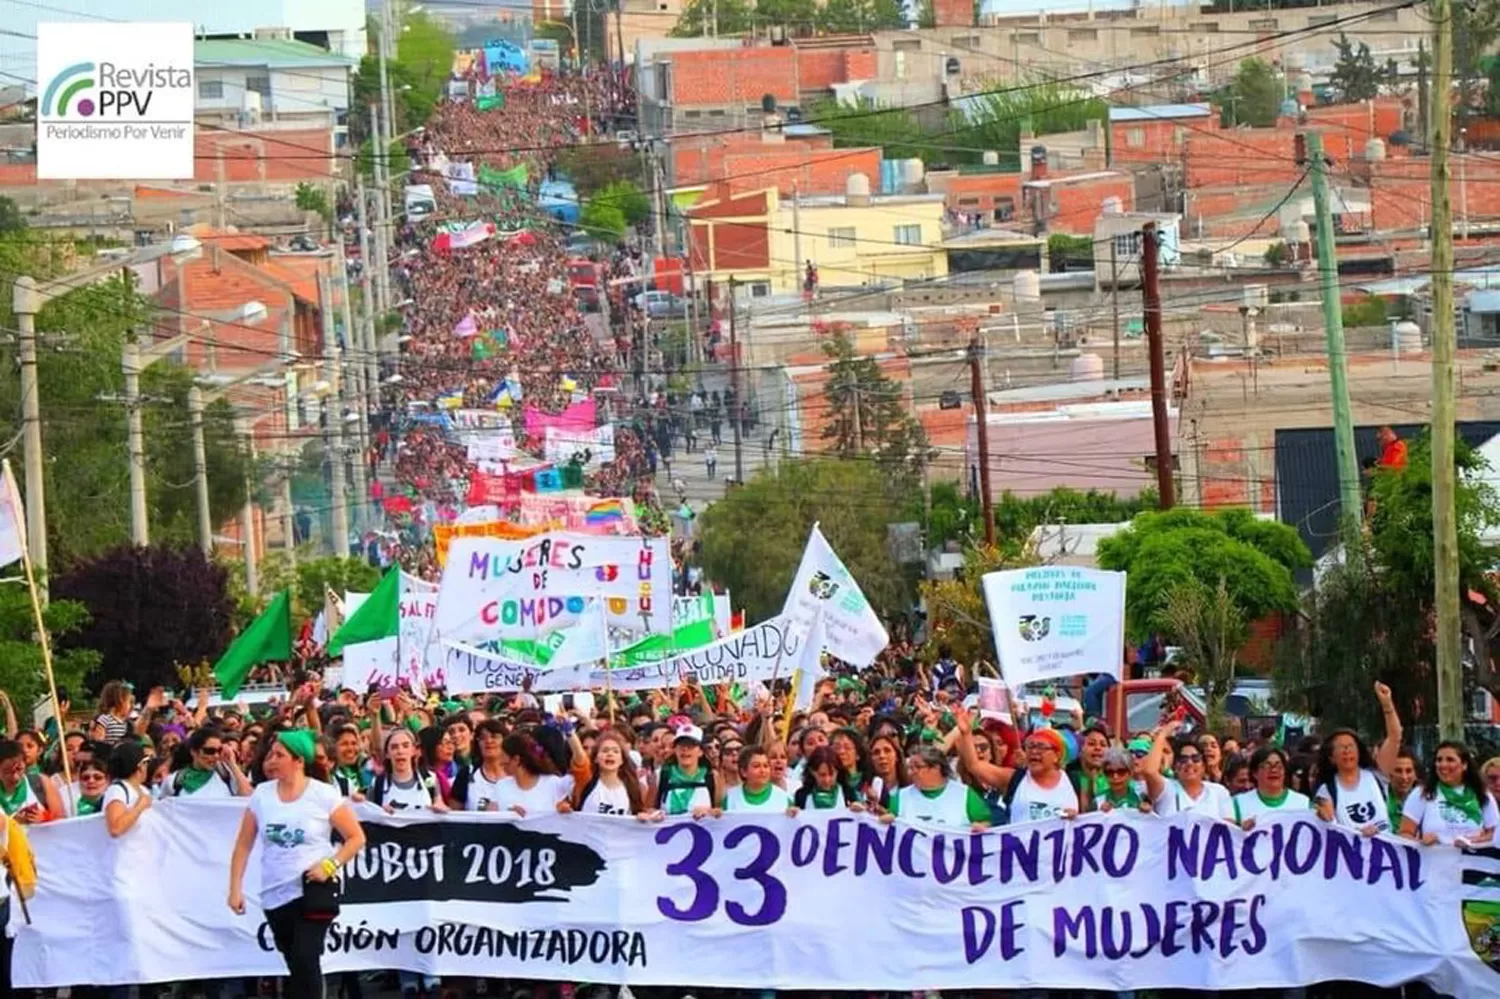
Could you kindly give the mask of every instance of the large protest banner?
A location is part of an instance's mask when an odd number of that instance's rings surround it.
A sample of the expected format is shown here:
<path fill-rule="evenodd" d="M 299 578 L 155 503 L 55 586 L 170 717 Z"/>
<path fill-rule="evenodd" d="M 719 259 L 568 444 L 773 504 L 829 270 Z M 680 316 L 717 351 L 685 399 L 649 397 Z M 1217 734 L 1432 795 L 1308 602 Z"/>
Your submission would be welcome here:
<path fill-rule="evenodd" d="M 1013 689 L 1033 681 L 1097 672 L 1120 676 L 1123 660 L 1126 573 L 1064 566 L 1047 566 L 989 573 L 982 576 L 982 588 L 990 617 L 1002 677 Z"/>
<path fill-rule="evenodd" d="M 449 693 L 507 692 L 521 689 L 524 681 L 534 692 L 553 692 L 606 687 L 619 692 L 671 687 L 690 678 L 705 687 L 726 683 L 748 684 L 792 676 L 805 638 L 787 617 L 778 617 L 735 633 L 700 648 L 655 660 L 613 666 L 606 675 L 602 669 L 541 670 L 499 653 L 487 653 L 461 643 L 447 641 L 443 670 L 444 682 Z"/>
<path fill-rule="evenodd" d="M 437 600 L 436 629 L 447 640 L 478 643 L 498 638 L 506 627 L 535 628 L 538 610 L 546 606 L 544 597 L 604 597 L 609 620 L 648 632 L 671 630 L 671 558 L 667 539 L 597 536 L 565 532 L 549 532 L 515 542 L 489 537 L 457 537 L 451 542 Z"/>
<path fill-rule="evenodd" d="M 885 991 L 986 989 L 1284 988 L 1335 978 L 1388 986 L 1419 978 L 1457 996 L 1494 995 L 1500 982 L 1500 965 L 1486 965 L 1495 920 L 1483 908 L 1497 891 L 1478 882 L 1500 871 L 1500 851 L 1475 856 L 1380 836 L 1367 839 L 1304 815 L 1284 816 L 1249 833 L 1199 816 L 1100 816 L 1008 827 L 982 834 L 876 821 L 864 815 L 747 815 L 647 824 L 626 817 L 561 815 L 523 819 L 471 812 L 414 819 L 359 805 L 369 845 L 347 870 L 346 902 L 329 938 L 325 971 L 401 968 L 440 974 L 703 988 Z M 41 886 L 15 944 L 14 978 L 20 988 L 274 975 L 282 968 L 255 900 L 260 863 L 252 856 L 246 883 L 247 913 L 236 917 L 225 905 L 228 863 L 243 804 L 169 799 L 148 810 L 127 835 L 111 840 L 100 816 L 32 827 Z M 156 904 L 166 870 L 172 871 L 172 904 Z"/>
<path fill-rule="evenodd" d="M 465 522 L 452 524 L 436 523 L 432 525 L 438 565 L 442 568 L 446 563 L 448 549 L 455 537 L 490 537 L 514 540 L 536 536 L 545 530 L 541 527 L 525 527 L 506 521 L 494 520 L 486 522 Z"/>

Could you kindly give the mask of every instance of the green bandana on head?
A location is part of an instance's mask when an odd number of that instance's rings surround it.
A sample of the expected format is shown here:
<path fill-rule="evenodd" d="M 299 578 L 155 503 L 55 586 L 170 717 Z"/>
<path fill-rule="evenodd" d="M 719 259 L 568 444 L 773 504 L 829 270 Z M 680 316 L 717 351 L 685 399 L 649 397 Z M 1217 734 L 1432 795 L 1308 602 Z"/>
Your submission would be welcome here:
<path fill-rule="evenodd" d="M 293 729 L 277 733 L 277 741 L 293 755 L 301 758 L 305 764 L 310 764 L 314 761 L 316 754 L 316 737 L 309 729 Z"/>

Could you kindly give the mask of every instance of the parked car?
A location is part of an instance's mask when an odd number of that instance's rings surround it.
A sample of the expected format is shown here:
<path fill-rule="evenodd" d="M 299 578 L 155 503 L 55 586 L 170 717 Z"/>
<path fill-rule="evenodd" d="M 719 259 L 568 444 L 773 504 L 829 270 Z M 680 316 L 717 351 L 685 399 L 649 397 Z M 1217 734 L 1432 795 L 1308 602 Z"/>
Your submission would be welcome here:
<path fill-rule="evenodd" d="M 640 294 L 636 298 L 637 305 L 643 307 L 649 318 L 664 319 L 685 318 L 687 314 L 687 304 L 685 299 L 663 290 L 650 290 Z"/>

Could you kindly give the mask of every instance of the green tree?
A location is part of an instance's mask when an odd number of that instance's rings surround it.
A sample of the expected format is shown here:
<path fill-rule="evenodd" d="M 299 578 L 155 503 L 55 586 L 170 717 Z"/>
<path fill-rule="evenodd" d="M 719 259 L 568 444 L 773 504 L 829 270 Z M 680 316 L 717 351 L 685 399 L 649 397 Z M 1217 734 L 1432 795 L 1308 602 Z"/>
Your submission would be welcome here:
<path fill-rule="evenodd" d="M 1278 117 L 1283 98 L 1284 82 L 1279 73 L 1266 61 L 1256 58 L 1242 60 L 1230 85 L 1215 97 L 1221 108 L 1221 115 L 1224 126 L 1247 125 L 1260 128 L 1273 125 Z"/>
<path fill-rule="evenodd" d="M 1221 576 L 1216 587 L 1209 588 L 1196 581 L 1168 591 L 1163 608 L 1163 616 L 1172 635 L 1183 650 L 1184 665 L 1191 670 L 1204 691 L 1208 709 L 1208 724 L 1210 729 L 1221 732 L 1226 700 L 1233 688 L 1238 654 L 1250 635 L 1245 613 L 1230 593 L 1227 579 Z"/>
<path fill-rule="evenodd" d="M 613 143 L 597 143 L 588 145 L 567 146 L 559 150 L 555 163 L 557 171 L 572 182 L 581 198 L 587 198 L 603 188 L 618 181 L 626 181 L 640 189 L 645 186 L 640 156 Z"/>
<path fill-rule="evenodd" d="M 1143 641 L 1154 632 L 1176 639 L 1166 608 L 1170 593 L 1194 585 L 1211 591 L 1224 579 L 1234 603 L 1246 620 L 1254 621 L 1272 612 L 1295 610 L 1298 596 L 1291 573 L 1311 565 L 1311 555 L 1293 528 L 1280 522 L 1258 520 L 1249 510 L 1236 509 L 1213 513 L 1177 508 L 1167 512 L 1142 512 L 1120 533 L 1099 543 L 1096 556 L 1100 568 L 1130 573 L 1126 600 L 1127 630 L 1133 641 Z"/>
<path fill-rule="evenodd" d="M 26 219 L 13 199 L 6 197 L 0 197 L 0 235 L 15 233 L 24 231 L 27 227 Z"/>
<path fill-rule="evenodd" d="M 835 146 L 841 148 L 875 146 L 882 147 L 885 157 L 891 159 L 920 158 L 928 162 L 943 160 L 945 153 L 933 145 L 935 133 L 922 125 L 913 113 L 905 109 L 885 107 L 868 98 L 860 98 L 856 103 L 842 103 L 830 96 L 813 102 L 807 108 L 807 119 L 832 132 Z"/>
<path fill-rule="evenodd" d="M 393 142 L 388 145 L 385 165 L 389 175 L 393 177 L 405 172 L 410 168 L 410 160 L 403 142 Z M 368 135 L 360 144 L 356 162 L 358 171 L 367 178 L 372 178 L 374 174 L 374 165 L 375 147 Z"/>
<path fill-rule="evenodd" d="M 903 387 L 885 374 L 874 357 L 857 353 L 848 335 L 837 327 L 829 332 L 822 348 L 830 360 L 824 392 L 829 412 L 821 437 L 832 444 L 831 453 L 845 459 L 862 459 L 870 455 L 885 473 L 910 484 L 920 479 L 923 464 L 932 457 L 922 425 L 909 412 Z"/>
<path fill-rule="evenodd" d="M 892 30 L 906 27 L 906 16 L 902 4 L 897 0 L 825 0 L 820 12 L 818 28 L 829 33 L 861 33 L 878 30 Z"/>
<path fill-rule="evenodd" d="M 869 462 L 822 459 L 784 462 L 773 469 L 765 469 L 706 509 L 697 520 L 706 576 L 729 587 L 751 622 L 764 620 L 781 612 L 811 526 L 817 522 L 878 613 L 887 617 L 905 612 L 910 590 L 900 566 L 892 559 L 887 543 L 886 524 L 903 521 L 901 496 L 887 476 Z"/>
<path fill-rule="evenodd" d="M 628 225 L 639 226 L 648 221 L 652 213 L 650 201 L 644 193 L 630 180 L 618 180 L 607 185 L 594 195 L 594 199 L 619 209 Z"/>
<path fill-rule="evenodd" d="M 728 36 L 743 34 L 751 30 L 755 22 L 754 6 L 746 0 L 688 0 L 669 34 L 674 37 L 689 37 L 708 36 L 715 27 L 718 34 Z"/>
<path fill-rule="evenodd" d="M 755 9 L 757 20 L 766 25 L 782 25 L 787 27 L 790 32 L 802 35 L 811 34 L 818 21 L 820 12 L 817 0 L 756 0 Z"/>
<path fill-rule="evenodd" d="M 1477 98 L 1480 81 L 1485 78 L 1484 66 L 1490 57 L 1496 41 L 1500 36 L 1500 3 L 1495 0 L 1477 0 L 1473 3 L 1453 4 L 1453 73 L 1457 91 L 1456 114 L 1461 125 L 1466 122 L 1480 103 Z"/>
<path fill-rule="evenodd" d="M 302 211 L 316 213 L 321 219 L 330 234 L 334 220 L 334 212 L 325 189 L 307 182 L 299 182 L 295 189 L 295 200 L 297 208 Z"/>
<path fill-rule="evenodd" d="M 627 224 L 624 212 L 620 206 L 609 198 L 601 198 L 598 194 L 585 203 L 580 213 L 580 224 L 584 230 L 602 239 L 617 241 L 624 236 Z"/>
<path fill-rule="evenodd" d="M 1290 262 L 1292 258 L 1291 249 L 1285 241 L 1278 241 L 1269 245 L 1262 256 L 1267 267 L 1278 268 L 1284 266 Z"/>
<path fill-rule="evenodd" d="M 30 708 L 48 694 L 43 657 L 36 636 L 33 612 L 27 588 L 18 566 L 12 566 L 4 580 L 0 580 L 0 688 L 9 694 L 24 726 L 29 725 Z M 81 705 L 85 699 L 80 693 L 85 679 L 100 663 L 99 653 L 93 649 L 78 647 L 54 648 L 53 669 L 58 688 L 66 690 L 73 705 Z M 78 601 L 53 598 L 43 612 L 43 619 L 54 644 L 66 642 L 91 620 L 87 607 Z"/>
<path fill-rule="evenodd" d="M 36 321 L 43 343 L 53 348 L 39 351 L 38 374 L 46 464 L 49 543 L 53 564 L 59 567 L 127 540 L 129 530 L 125 408 L 116 401 L 123 397 L 122 352 L 128 330 L 147 327 L 152 322 L 146 303 L 117 279 L 77 290 L 45 305 Z M 142 377 L 142 395 L 151 402 L 144 409 L 149 523 L 154 539 L 192 541 L 196 535 L 196 500 L 190 424 L 185 417 L 192 374 L 163 361 L 147 369 Z M 212 519 L 215 524 L 228 520 L 243 503 L 248 465 L 226 400 L 207 406 L 204 426 Z M 18 435 L 21 401 L 18 370 L 9 364 L 0 367 L 0 434 Z"/>
<path fill-rule="evenodd" d="M 991 572 L 1021 568 L 1036 562 L 1014 550 L 976 545 L 965 550 L 964 570 L 952 579 L 924 581 L 919 587 L 927 613 L 930 639 L 923 651 L 923 658 L 930 662 L 936 660 L 939 647 L 947 646 L 959 662 L 969 664 L 992 660 L 994 648 L 990 620 L 981 587 L 982 576 Z"/>
<path fill-rule="evenodd" d="M 1330 82 L 1339 103 L 1350 103 L 1372 99 L 1378 95 L 1385 72 L 1377 64 L 1368 45 L 1363 42 L 1351 42 L 1342 32 L 1334 44 L 1337 54 L 1337 58 L 1330 77 Z"/>
<path fill-rule="evenodd" d="M 1035 136 L 1086 129 L 1089 120 L 1108 120 L 1108 106 L 1105 101 L 1072 84 L 1035 79 L 1022 88 L 1009 88 L 976 96 L 965 111 L 953 113 L 953 136 L 959 145 L 973 151 L 966 155 L 970 161 L 980 160 L 983 151 L 994 150 L 1001 154 L 1002 162 L 1013 163 L 1018 170 L 1021 157 L 1029 152 L 1020 148 L 1020 134 L 1028 128 Z"/>

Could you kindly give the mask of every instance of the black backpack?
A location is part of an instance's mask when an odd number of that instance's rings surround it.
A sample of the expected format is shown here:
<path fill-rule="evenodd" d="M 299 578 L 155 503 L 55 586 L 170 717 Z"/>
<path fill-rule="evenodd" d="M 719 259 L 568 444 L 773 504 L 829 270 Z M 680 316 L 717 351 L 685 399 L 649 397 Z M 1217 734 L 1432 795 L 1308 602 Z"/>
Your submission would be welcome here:
<path fill-rule="evenodd" d="M 180 797 L 183 793 L 183 785 L 185 777 L 185 770 L 180 770 L 172 775 L 171 790 L 170 797 Z M 235 787 L 233 779 L 226 769 L 220 766 L 215 766 L 215 774 L 225 785 L 233 795 L 235 791 Z"/>
<path fill-rule="evenodd" d="M 1002 803 L 1008 818 L 1012 813 L 1012 804 L 1021 782 L 1027 772 L 1025 767 L 1013 769 L 1011 778 L 1003 792 Z M 1084 793 L 1080 783 L 1079 775 L 1071 770 L 1063 769 L 1063 773 L 1074 790 L 1079 802 L 1081 811 L 1085 804 Z"/>
<path fill-rule="evenodd" d="M 366 800 L 372 804 L 382 806 L 391 785 L 391 780 L 388 772 L 382 772 L 376 778 L 366 796 Z M 441 801 L 441 795 L 436 777 L 427 770 L 417 770 L 416 775 L 419 784 L 428 791 L 431 802 Z"/>

